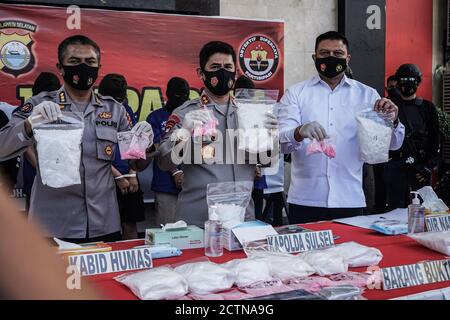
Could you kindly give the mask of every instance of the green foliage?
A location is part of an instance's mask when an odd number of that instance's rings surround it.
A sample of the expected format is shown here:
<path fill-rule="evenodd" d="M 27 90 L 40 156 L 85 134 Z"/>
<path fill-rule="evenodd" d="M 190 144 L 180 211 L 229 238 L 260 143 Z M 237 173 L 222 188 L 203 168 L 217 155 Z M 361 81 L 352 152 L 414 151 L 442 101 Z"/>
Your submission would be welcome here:
<path fill-rule="evenodd" d="M 443 110 L 439 107 L 437 108 L 440 131 L 442 135 L 446 140 L 449 139 L 450 139 L 450 115 L 448 114 Z"/>

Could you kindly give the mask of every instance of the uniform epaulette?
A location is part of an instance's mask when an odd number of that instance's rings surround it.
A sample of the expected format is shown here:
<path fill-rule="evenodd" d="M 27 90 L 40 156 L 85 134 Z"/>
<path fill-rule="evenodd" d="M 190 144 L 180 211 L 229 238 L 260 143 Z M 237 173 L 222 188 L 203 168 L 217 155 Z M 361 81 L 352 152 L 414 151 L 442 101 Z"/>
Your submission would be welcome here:
<path fill-rule="evenodd" d="M 177 111 L 181 111 L 188 108 L 196 105 L 200 105 L 200 98 L 195 98 L 197 99 L 190 100 L 184 103 L 184 104 L 177 108 Z"/>

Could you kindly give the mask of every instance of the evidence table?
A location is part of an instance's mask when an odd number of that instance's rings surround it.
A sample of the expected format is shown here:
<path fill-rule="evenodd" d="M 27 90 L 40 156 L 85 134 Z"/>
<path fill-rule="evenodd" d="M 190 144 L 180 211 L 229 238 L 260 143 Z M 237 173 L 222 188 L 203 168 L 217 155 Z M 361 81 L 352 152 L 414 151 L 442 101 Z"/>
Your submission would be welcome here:
<path fill-rule="evenodd" d="M 334 235 L 340 238 L 336 240 L 336 244 L 353 241 L 368 246 L 377 248 L 383 253 L 383 258 L 379 265 L 382 268 L 402 265 L 413 264 L 429 260 L 445 260 L 446 256 L 434 251 L 427 249 L 406 236 L 385 236 L 370 230 L 331 222 L 325 222 L 321 223 L 307 224 L 302 226 L 315 231 L 332 229 Z M 113 273 L 87 277 L 91 285 L 108 299 L 117 300 L 128 300 L 137 298 L 126 286 L 117 282 L 113 278 L 122 273 Z M 364 297 L 370 300 L 383 300 L 397 298 L 450 287 L 450 281 L 438 283 L 389 291 L 366 289 Z M 193 259 L 204 257 L 204 249 L 193 249 L 191 250 L 183 250 L 182 256 L 170 258 L 153 260 L 154 267 L 176 264 Z M 224 250 L 224 256 L 217 258 L 210 258 L 211 262 L 222 263 L 235 259 L 241 259 L 247 257 L 243 251 L 231 252 Z M 112 243 L 113 250 L 121 250 L 128 249 L 144 244 L 144 240 L 136 240 L 136 241 Z M 366 268 L 351 268 L 350 271 L 361 272 L 366 271 Z"/>

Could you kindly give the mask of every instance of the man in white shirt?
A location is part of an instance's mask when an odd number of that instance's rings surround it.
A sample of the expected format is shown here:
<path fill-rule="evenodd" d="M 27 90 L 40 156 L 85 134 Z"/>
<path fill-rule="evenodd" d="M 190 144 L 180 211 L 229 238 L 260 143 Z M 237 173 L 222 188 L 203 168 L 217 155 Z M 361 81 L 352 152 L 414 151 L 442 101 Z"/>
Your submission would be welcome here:
<path fill-rule="evenodd" d="M 347 78 L 344 73 L 350 60 L 348 40 L 339 32 L 331 31 L 318 37 L 316 41 L 316 49 L 313 59 L 319 74 L 310 79 L 295 85 L 287 90 L 279 105 L 280 139 L 282 151 L 286 153 L 292 153 L 291 184 L 288 199 L 289 205 L 289 222 L 293 224 L 327 220 L 362 215 L 366 204 L 362 184 L 362 171 L 363 163 L 360 159 L 360 150 L 358 141 L 356 116 L 361 111 L 370 107 L 381 113 L 388 114 L 395 123 L 391 143 L 391 150 L 398 150 L 403 143 L 405 128 L 398 120 L 398 108 L 392 101 L 380 97 L 376 90 L 354 80 Z M 328 137 L 333 138 L 337 153 L 336 158 L 330 159 L 322 154 L 306 155 L 306 149 L 313 139 L 321 141 Z"/>

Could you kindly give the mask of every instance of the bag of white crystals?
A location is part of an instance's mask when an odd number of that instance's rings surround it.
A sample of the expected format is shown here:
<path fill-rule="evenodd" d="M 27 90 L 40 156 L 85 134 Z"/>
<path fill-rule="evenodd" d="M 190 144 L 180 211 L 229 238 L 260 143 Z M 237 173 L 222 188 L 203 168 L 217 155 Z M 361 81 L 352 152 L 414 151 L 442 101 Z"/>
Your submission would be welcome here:
<path fill-rule="evenodd" d="M 357 133 L 360 145 L 360 152 L 361 160 L 369 164 L 378 164 L 388 162 L 389 158 L 389 152 L 391 141 L 393 124 L 389 119 L 376 112 L 371 109 L 367 109 L 359 113 L 356 118 L 358 126 Z"/>
<path fill-rule="evenodd" d="M 274 149 L 277 138 L 277 133 L 270 130 L 265 127 L 265 123 L 267 119 L 267 113 L 274 114 L 275 106 L 277 102 L 279 91 L 275 90 L 243 89 L 236 89 L 236 97 L 238 124 L 238 149 L 246 151 L 250 153 L 258 153 L 270 151 Z"/>
<path fill-rule="evenodd" d="M 33 125 L 33 131 L 36 142 L 36 148 L 38 156 L 39 169 L 41 178 L 43 184 L 53 188 L 61 188 L 81 184 L 80 170 L 81 154 L 81 146 L 84 129 L 84 120 L 75 113 L 64 113 L 58 120 L 50 123 L 44 122 Z"/>

